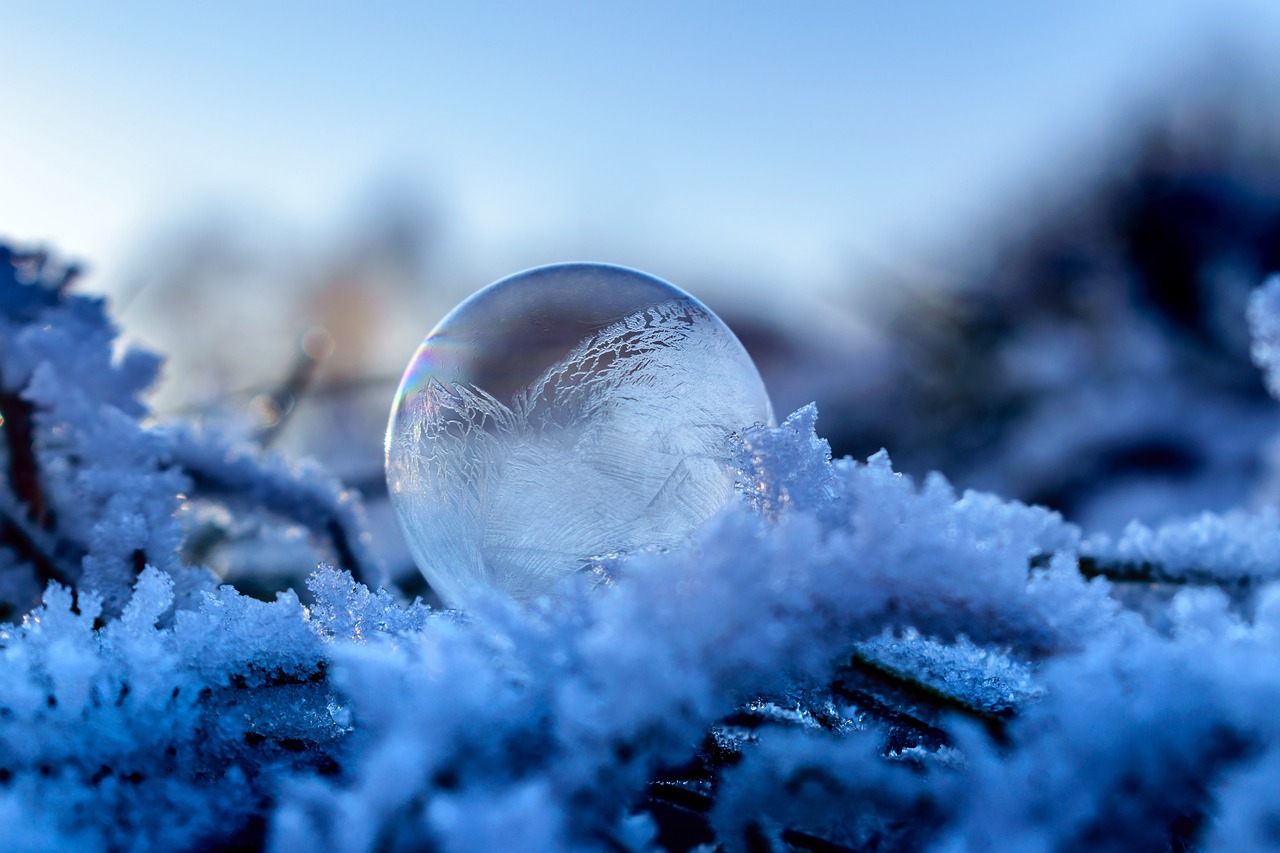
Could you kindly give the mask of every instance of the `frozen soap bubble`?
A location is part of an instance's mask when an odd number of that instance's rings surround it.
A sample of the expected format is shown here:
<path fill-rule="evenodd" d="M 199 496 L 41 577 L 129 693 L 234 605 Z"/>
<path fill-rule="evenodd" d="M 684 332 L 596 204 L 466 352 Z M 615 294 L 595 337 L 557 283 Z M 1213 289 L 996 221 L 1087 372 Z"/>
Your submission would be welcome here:
<path fill-rule="evenodd" d="M 687 293 L 652 276 L 617 266 L 577 263 L 534 268 L 494 283 L 460 304 L 426 337 L 406 369 L 393 404 L 386 440 L 386 469 L 391 498 L 415 561 L 446 604 L 463 607 L 477 589 L 496 588 L 521 601 L 543 594 L 565 576 L 588 567 L 594 557 L 677 543 L 721 508 L 734 492 L 735 473 L 730 462 L 730 435 L 758 423 L 772 423 L 772 409 L 758 371 L 739 341 L 718 317 Z"/>

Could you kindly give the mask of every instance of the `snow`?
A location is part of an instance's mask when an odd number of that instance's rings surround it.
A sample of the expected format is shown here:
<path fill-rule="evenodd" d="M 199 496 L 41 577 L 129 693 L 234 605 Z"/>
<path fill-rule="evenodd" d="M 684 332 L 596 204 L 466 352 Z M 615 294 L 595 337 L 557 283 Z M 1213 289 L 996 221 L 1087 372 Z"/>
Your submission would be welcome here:
<path fill-rule="evenodd" d="M 56 279 L 1 277 L 0 411 L 5 414 L 3 590 L 14 617 L 0 632 L 0 814 L 13 849 L 194 850 L 236 846 L 277 850 L 685 850 L 672 811 L 729 851 L 833 844 L 846 849 L 1256 849 L 1275 845 L 1280 808 L 1270 794 L 1280 782 L 1280 537 L 1275 510 L 1257 509 L 1130 529 L 1112 539 L 1082 530 L 1053 512 L 980 492 L 958 492 L 939 474 L 918 482 L 895 471 L 889 455 L 832 461 L 812 406 L 773 426 L 745 430 L 732 454 L 738 491 L 716 515 L 685 539 L 610 557 L 606 582 L 578 573 L 522 605 L 496 591 L 476 594 L 465 612 L 434 610 L 352 577 L 369 569 L 358 502 L 321 474 L 264 457 L 222 435 L 147 421 L 138 359 L 112 360 L 112 333 L 100 305 L 58 291 Z M 317 567 L 305 589 L 254 599 L 186 560 L 194 515 L 182 507 L 198 493 L 250 528 L 284 518 L 349 564 Z M 12 430 L 25 411 L 14 400 L 29 401 L 38 490 L 12 472 L 24 453 Z M 1259 297 L 1252 308 L 1255 331 L 1276 327 L 1280 300 Z M 19 595 L 37 585 L 44 593 L 33 609 Z M 60 575 L 41 583 L 46 561 Z"/>

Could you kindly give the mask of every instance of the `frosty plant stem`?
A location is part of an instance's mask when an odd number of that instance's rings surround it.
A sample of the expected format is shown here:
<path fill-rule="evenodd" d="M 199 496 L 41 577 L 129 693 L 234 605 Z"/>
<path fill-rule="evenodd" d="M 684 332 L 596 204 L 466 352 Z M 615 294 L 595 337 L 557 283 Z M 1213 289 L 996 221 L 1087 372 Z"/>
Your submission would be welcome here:
<path fill-rule="evenodd" d="M 7 391 L 0 391 L 0 423 L 3 427 L 9 464 L 7 478 L 12 495 L 27 508 L 29 522 L 47 530 L 53 526 L 53 516 L 46 503 L 40 482 L 37 462 L 33 444 L 32 406 L 17 394 Z M 52 582 L 67 583 L 70 578 L 38 544 L 28 532 L 23 522 L 6 511 L 0 525 L 0 543 L 11 549 L 19 558 L 32 566 L 41 584 Z"/>
<path fill-rule="evenodd" d="M 1012 711 L 998 713 L 987 711 L 913 676 L 882 663 L 870 654 L 854 650 L 840 670 L 833 689 L 862 709 L 891 725 L 906 725 L 918 729 L 923 737 L 938 740 L 934 747 L 954 745 L 951 736 L 938 726 L 946 715 L 953 714 L 979 723 L 995 743 L 1005 743 L 1007 739 L 1007 724 L 1013 715 Z M 929 710 L 934 720 L 920 719 L 901 709 L 915 705 Z M 875 694 L 889 691 L 887 703 Z"/>
<path fill-rule="evenodd" d="M 51 528 L 54 521 L 41 487 L 34 443 L 33 407 L 17 393 L 3 389 L 0 393 L 0 422 L 4 427 L 9 462 L 8 481 L 13 495 L 25 504 L 34 523 L 45 529 Z M 0 389 L 5 386 L 0 377 Z"/>
<path fill-rule="evenodd" d="M 255 529 L 244 521 L 256 516 L 261 527 L 284 522 L 304 525 L 331 548 L 325 555 L 363 581 L 377 584 L 382 574 L 369 551 L 360 503 L 354 495 L 314 469 L 297 468 L 229 440 L 219 432 L 150 424 L 144 394 L 157 376 L 159 358 L 138 350 L 115 351 L 116 332 L 106 313 L 104 301 L 70 292 L 74 269 L 56 268 L 44 254 L 15 252 L 0 245 L 0 414 L 3 424 L 8 499 L 0 508 L 0 541 L 16 559 L 4 565 L 0 601 L 14 613 L 30 609 L 49 580 L 101 595 L 105 617 L 119 615 L 144 567 L 153 566 L 174 578 L 184 605 L 217 582 L 208 570 L 180 559 L 186 531 L 179 512 L 188 500 L 219 504 L 233 510 L 240 529 Z"/>

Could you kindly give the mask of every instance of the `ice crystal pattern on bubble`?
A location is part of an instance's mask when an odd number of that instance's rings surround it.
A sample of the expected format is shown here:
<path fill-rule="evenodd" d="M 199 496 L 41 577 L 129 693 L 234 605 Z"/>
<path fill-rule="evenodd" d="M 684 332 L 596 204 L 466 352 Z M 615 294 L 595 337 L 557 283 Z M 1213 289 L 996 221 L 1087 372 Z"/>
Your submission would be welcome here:
<path fill-rule="evenodd" d="M 490 586 L 523 600 L 546 591 L 559 579 L 586 566 L 592 557 L 675 543 L 721 508 L 734 491 L 729 441 L 735 431 L 770 417 L 758 376 L 743 382 L 744 352 L 713 314 L 688 299 L 667 301 L 638 310 L 590 335 L 506 404 L 477 386 L 433 379 L 410 401 L 406 426 L 394 439 L 389 458 L 397 460 L 401 516 L 418 560 L 447 601 L 461 601 L 471 587 Z"/>

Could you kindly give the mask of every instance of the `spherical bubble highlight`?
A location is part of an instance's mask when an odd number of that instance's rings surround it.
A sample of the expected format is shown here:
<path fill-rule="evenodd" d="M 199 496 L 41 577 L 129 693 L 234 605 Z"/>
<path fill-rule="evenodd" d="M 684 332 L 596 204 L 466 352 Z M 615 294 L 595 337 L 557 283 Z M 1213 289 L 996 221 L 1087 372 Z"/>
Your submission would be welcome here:
<path fill-rule="evenodd" d="M 522 601 L 550 592 L 563 577 L 590 567 L 596 558 L 677 544 L 719 510 L 734 493 L 735 473 L 729 459 L 733 434 L 756 423 L 773 423 L 772 409 L 759 372 L 736 337 L 714 313 L 679 288 L 641 272 L 615 266 L 577 263 L 535 268 L 491 284 L 456 307 L 423 341 L 405 372 L 393 405 L 386 440 L 386 469 L 391 498 L 414 559 L 434 589 L 450 607 L 464 607 L 478 590 L 496 589 Z"/>

